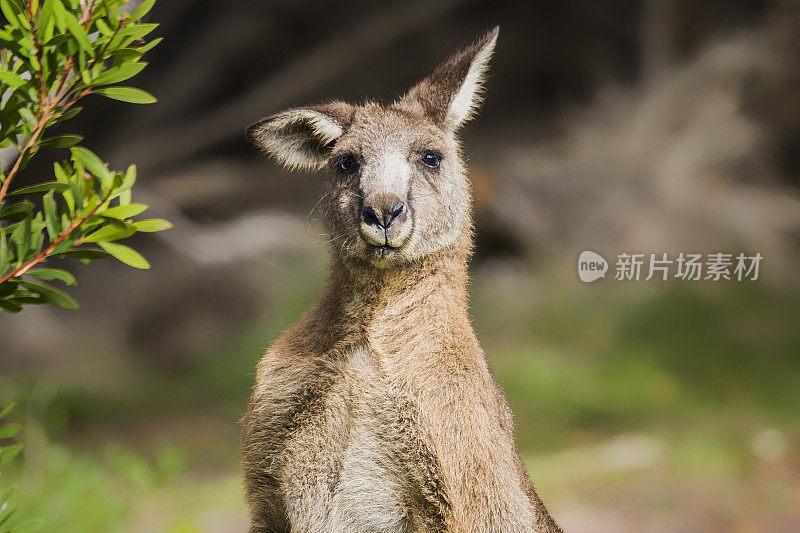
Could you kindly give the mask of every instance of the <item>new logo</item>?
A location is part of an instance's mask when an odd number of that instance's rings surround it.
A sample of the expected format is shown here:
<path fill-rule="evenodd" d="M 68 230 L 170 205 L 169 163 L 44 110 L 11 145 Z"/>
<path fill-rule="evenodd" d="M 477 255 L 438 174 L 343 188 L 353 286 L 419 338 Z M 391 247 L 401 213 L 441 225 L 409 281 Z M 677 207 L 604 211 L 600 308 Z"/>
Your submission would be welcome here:
<path fill-rule="evenodd" d="M 605 258 L 595 252 L 587 250 L 582 252 L 578 259 L 578 274 L 582 282 L 589 283 L 601 278 L 604 278 L 609 266 Z"/>

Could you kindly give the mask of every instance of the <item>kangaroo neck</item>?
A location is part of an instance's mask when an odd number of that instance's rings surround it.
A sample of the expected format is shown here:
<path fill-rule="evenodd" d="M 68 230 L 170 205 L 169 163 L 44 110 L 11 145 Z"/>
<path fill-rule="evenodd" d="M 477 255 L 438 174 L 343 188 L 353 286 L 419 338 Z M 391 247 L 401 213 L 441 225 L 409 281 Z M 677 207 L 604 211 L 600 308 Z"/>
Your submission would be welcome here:
<path fill-rule="evenodd" d="M 322 300 L 338 299 L 337 305 L 333 306 L 341 315 L 339 323 L 348 324 L 350 330 L 357 329 L 368 335 L 377 331 L 391 335 L 398 342 L 408 341 L 415 337 L 441 334 L 454 328 L 469 327 L 467 285 L 468 280 L 467 265 L 468 254 L 452 254 L 424 258 L 410 265 L 388 269 L 382 269 L 367 265 L 351 265 L 334 258 L 327 289 Z"/>

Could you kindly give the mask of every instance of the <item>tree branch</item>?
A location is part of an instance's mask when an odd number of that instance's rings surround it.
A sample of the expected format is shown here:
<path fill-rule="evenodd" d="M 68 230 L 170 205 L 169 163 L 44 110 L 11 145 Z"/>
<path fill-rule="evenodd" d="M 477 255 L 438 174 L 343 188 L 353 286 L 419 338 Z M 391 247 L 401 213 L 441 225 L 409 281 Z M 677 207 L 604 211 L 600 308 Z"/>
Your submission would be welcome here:
<path fill-rule="evenodd" d="M 69 229 L 53 241 L 48 247 L 33 258 L 11 271 L 0 279 L 0 285 L 8 280 L 25 274 L 32 267 L 46 259 L 53 250 L 61 243 L 68 238 L 81 226 L 96 213 L 99 208 L 108 200 L 113 192 L 112 188 L 102 200 L 95 205 L 91 212 L 77 220 L 73 219 Z"/>
<path fill-rule="evenodd" d="M 13 166 L 0 187 L 0 203 L 2 203 L 7 193 L 12 180 L 16 176 L 20 169 L 21 164 L 27 151 L 34 145 L 38 136 L 43 130 L 45 125 L 51 117 L 49 113 L 50 109 L 47 109 L 39 120 L 36 128 L 24 146 L 20 151 L 18 156 Z"/>

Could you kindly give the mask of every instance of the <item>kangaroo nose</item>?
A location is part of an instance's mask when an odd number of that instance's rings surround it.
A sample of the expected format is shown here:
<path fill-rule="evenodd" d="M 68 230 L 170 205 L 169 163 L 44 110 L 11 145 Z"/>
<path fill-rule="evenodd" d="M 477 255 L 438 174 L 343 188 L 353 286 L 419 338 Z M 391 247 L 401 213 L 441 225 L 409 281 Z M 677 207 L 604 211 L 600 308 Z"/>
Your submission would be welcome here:
<path fill-rule="evenodd" d="M 382 195 L 369 196 L 365 199 L 361 212 L 361 218 L 359 226 L 360 234 L 370 246 L 383 248 L 399 248 L 408 240 L 413 229 L 413 221 L 409 212 L 410 206 L 398 196 L 393 194 L 384 194 Z"/>
<path fill-rule="evenodd" d="M 389 229 L 396 219 L 405 213 L 406 209 L 405 203 L 397 202 L 390 208 L 382 208 L 379 206 L 365 206 L 362 210 L 362 216 L 365 222 L 370 225 L 375 225 L 384 229 Z"/>

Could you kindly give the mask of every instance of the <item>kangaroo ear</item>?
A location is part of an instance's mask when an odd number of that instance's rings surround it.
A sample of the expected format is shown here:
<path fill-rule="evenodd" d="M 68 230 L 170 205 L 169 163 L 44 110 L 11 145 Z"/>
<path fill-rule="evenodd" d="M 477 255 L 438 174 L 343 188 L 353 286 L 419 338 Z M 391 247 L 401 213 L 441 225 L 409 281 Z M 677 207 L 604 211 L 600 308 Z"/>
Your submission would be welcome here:
<path fill-rule="evenodd" d="M 400 102 L 412 106 L 421 106 L 422 110 L 437 122 L 454 131 L 474 115 L 481 102 L 482 91 L 488 64 L 493 52 L 499 32 L 499 27 L 496 27 L 476 42 L 460 50 L 435 69 L 433 73 L 410 90 Z"/>
<path fill-rule="evenodd" d="M 263 151 L 288 168 L 320 169 L 324 164 L 330 149 L 351 123 L 354 111 L 353 107 L 346 103 L 336 101 L 321 105 L 290 109 L 268 117 L 248 127 L 245 132 L 249 140 Z"/>

